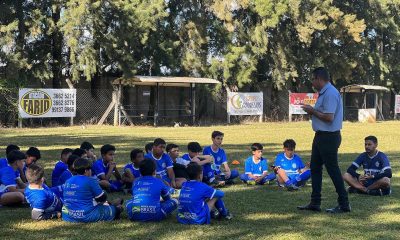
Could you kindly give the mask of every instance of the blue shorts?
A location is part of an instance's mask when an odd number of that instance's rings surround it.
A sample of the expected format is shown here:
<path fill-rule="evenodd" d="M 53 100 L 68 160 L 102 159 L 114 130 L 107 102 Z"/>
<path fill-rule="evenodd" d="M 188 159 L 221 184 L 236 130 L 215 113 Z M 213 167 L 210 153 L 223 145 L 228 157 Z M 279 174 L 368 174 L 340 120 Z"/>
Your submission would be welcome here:
<path fill-rule="evenodd" d="M 81 217 L 74 217 L 73 214 L 74 211 L 71 211 L 65 208 L 65 206 L 63 207 L 62 212 L 62 218 L 64 221 L 71 222 L 78 222 L 87 223 L 103 221 L 113 221 L 116 215 L 116 210 L 115 206 L 109 205 L 103 205 L 99 204 L 90 212 L 85 214 Z M 81 214 L 76 214 L 79 215 Z"/>
<path fill-rule="evenodd" d="M 195 225 L 210 224 L 211 222 L 211 216 L 210 211 L 207 204 L 203 204 L 205 205 L 202 207 L 201 213 L 194 218 L 190 212 L 183 212 L 178 210 L 177 218 L 179 223 L 186 224 Z"/>
<path fill-rule="evenodd" d="M 178 201 L 175 199 L 172 199 L 160 202 L 160 207 L 154 206 L 138 206 L 133 204 L 133 200 L 129 200 L 126 205 L 126 207 L 129 219 L 133 221 L 147 222 L 148 221 L 160 221 L 164 219 L 176 209 L 178 205 Z M 150 211 L 148 212 L 142 212 L 144 211 Z"/>

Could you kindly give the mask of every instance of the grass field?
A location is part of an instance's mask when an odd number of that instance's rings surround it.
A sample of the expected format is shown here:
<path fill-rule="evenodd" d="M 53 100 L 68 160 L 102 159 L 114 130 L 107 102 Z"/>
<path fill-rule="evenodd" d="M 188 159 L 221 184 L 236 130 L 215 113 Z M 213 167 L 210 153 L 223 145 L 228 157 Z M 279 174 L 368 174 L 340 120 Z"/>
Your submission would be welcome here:
<path fill-rule="evenodd" d="M 30 209 L 0 207 L 0 239 L 215 239 L 367 239 L 400 239 L 400 163 L 400 122 L 384 122 L 373 124 L 345 123 L 342 133 L 343 139 L 339 154 L 339 162 L 343 173 L 357 155 L 363 151 L 363 138 L 367 135 L 376 135 L 379 140 L 379 149 L 389 155 L 394 175 L 392 179 L 393 195 L 386 197 L 376 197 L 361 195 L 350 195 L 350 200 L 353 210 L 350 214 L 332 215 L 325 213 L 306 213 L 297 211 L 295 206 L 308 203 L 312 187 L 308 186 L 296 192 L 287 192 L 274 185 L 258 186 L 246 186 L 240 183 L 224 188 L 226 205 L 235 217 L 230 221 L 214 221 L 208 226 L 186 226 L 178 224 L 174 215 L 162 223 L 151 223 L 145 224 L 130 222 L 124 212 L 122 220 L 109 223 L 81 224 L 71 224 L 58 220 L 43 222 L 30 221 Z M 227 126 L 170 128 L 89 126 L 84 129 L 80 127 L 28 129 L 0 129 L 0 148 L 4 149 L 8 143 L 19 144 L 24 151 L 30 146 L 37 146 L 43 153 L 39 163 L 46 168 L 47 179 L 50 179 L 50 173 L 59 156 L 60 151 L 66 147 L 76 148 L 82 141 L 87 140 L 95 145 L 97 154 L 102 144 L 110 143 L 116 145 L 118 168 L 129 162 L 129 153 L 132 148 L 139 147 L 143 148 L 145 144 L 157 137 L 162 137 L 168 142 L 173 142 L 181 146 L 182 153 L 186 150 L 186 144 L 190 141 L 199 141 L 203 146 L 211 143 L 210 137 L 212 130 L 219 130 L 225 133 L 224 146 L 230 161 L 237 159 L 242 162 L 238 169 L 243 172 L 243 160 L 250 155 L 249 147 L 254 141 L 264 144 L 264 157 L 268 158 L 270 165 L 276 154 L 282 150 L 282 142 L 289 137 L 297 141 L 297 152 L 302 156 L 304 161 L 309 161 L 313 133 L 309 122 L 297 122 L 295 123 L 270 123 Z M 325 170 L 323 185 L 323 208 L 336 206 L 336 193 L 329 177 Z M 112 199 L 122 194 L 110 194 L 108 198 Z"/>

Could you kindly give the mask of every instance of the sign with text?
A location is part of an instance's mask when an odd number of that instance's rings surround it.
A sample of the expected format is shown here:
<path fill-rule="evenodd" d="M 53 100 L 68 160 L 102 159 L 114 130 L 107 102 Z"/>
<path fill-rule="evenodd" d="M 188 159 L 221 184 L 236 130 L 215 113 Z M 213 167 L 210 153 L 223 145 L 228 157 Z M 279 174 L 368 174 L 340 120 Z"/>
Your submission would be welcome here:
<path fill-rule="evenodd" d="M 263 93 L 261 92 L 254 93 L 234 92 L 228 92 L 227 107 L 228 115 L 263 115 Z"/>
<path fill-rule="evenodd" d="M 400 113 L 400 95 L 396 95 L 395 98 L 395 114 L 396 114 Z"/>
<path fill-rule="evenodd" d="M 301 105 L 309 105 L 314 106 L 316 102 L 318 97 L 318 93 L 290 93 L 289 96 L 289 113 L 292 114 L 307 114 L 301 107 Z"/>
<path fill-rule="evenodd" d="M 76 113 L 76 89 L 32 89 L 24 88 L 19 90 L 19 102 L 18 100 L 19 113 L 22 118 L 36 118 L 59 117 L 75 117 Z"/>

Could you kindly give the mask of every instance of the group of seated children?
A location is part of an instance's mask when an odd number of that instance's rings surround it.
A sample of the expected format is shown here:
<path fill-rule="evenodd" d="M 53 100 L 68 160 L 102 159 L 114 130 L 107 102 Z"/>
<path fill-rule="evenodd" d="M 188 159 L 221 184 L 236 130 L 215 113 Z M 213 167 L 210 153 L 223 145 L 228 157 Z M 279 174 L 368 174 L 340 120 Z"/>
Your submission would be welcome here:
<path fill-rule="evenodd" d="M 251 145 L 252 156 L 245 160 L 243 174 L 229 168 L 225 151 L 221 148 L 223 137 L 223 132 L 215 131 L 211 134 L 213 144 L 203 149 L 198 142 L 190 142 L 187 147 L 188 153 L 180 157 L 178 145 L 172 143 L 168 144 L 161 138 L 155 139 L 153 143 L 146 145 L 144 153 L 141 149 L 133 149 L 130 154 L 131 163 L 127 164 L 121 174 L 114 161 L 116 148 L 108 143 L 100 148 L 101 158 L 97 159 L 94 153 L 94 146 L 88 142 L 83 142 L 80 148 L 74 150 L 67 148 L 62 150 L 60 160 L 56 164 L 52 173 L 52 188 L 46 186 L 43 168 L 35 164 L 41 157 L 39 149 L 31 146 L 25 154 L 15 145 L 9 145 L 6 150 L 7 158 L 0 160 L 0 205 L 13 205 L 28 202 L 32 209 L 32 218 L 38 220 L 50 219 L 62 216 L 63 220 L 71 222 L 85 222 L 108 221 L 118 218 L 123 210 L 121 198 L 111 202 L 107 202 L 107 191 L 131 191 L 133 198 L 127 201 L 126 207 L 129 219 L 137 221 L 159 221 L 165 218 L 176 209 L 178 221 L 184 224 L 208 224 L 212 217 L 229 219 L 232 217 L 222 201 L 223 192 L 212 187 L 230 184 L 239 176 L 242 181 L 250 185 L 261 185 L 274 180 L 281 186 L 291 191 L 303 186 L 311 175 L 310 169 L 306 167 L 299 156 L 294 153 L 296 145 L 295 140 L 289 139 L 283 143 L 283 152 L 277 155 L 274 163 L 271 167 L 273 172 L 269 174 L 267 160 L 262 157 L 263 147 L 259 142 Z M 349 192 L 366 193 L 372 195 L 386 195 L 391 193 L 390 180 L 392 175 L 389 161 L 385 154 L 377 150 L 377 138 L 369 135 L 365 140 L 365 152 L 358 157 L 343 176 L 346 182 L 350 185 Z M 175 189 L 180 189 L 179 202 L 171 197 Z M 356 171 L 362 165 L 366 174 L 360 175 Z"/>

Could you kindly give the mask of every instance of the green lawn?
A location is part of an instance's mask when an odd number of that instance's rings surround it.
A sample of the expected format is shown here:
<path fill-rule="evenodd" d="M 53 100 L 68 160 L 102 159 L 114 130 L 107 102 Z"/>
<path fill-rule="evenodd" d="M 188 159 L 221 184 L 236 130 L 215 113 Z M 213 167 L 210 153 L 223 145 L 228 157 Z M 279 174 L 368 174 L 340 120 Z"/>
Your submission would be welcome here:
<path fill-rule="evenodd" d="M 109 223 L 83 224 L 71 224 L 58 220 L 43 222 L 30 221 L 30 210 L 26 208 L 17 209 L 4 207 L 0 208 L 0 239 L 212 239 L 367 239 L 400 239 L 400 186 L 399 182 L 400 156 L 400 122 L 384 122 L 374 124 L 345 123 L 342 133 L 343 140 L 340 150 L 339 160 L 342 171 L 346 170 L 348 166 L 363 149 L 363 138 L 367 135 L 376 135 L 379 140 L 379 149 L 389 156 L 393 170 L 393 194 L 388 197 L 378 197 L 355 195 L 350 195 L 350 201 L 353 209 L 352 213 L 340 215 L 329 215 L 325 213 L 306 213 L 297 211 L 295 206 L 307 203 L 312 187 L 308 186 L 297 192 L 288 192 L 273 185 L 259 186 L 246 186 L 240 183 L 224 188 L 226 205 L 235 217 L 230 221 L 214 221 L 208 226 L 186 226 L 178 224 L 174 216 L 163 222 L 144 224 L 130 222 L 123 214 L 123 220 Z M 168 142 L 178 143 L 184 153 L 188 141 L 199 141 L 203 146 L 211 143 L 210 137 L 212 130 L 219 130 L 225 133 L 224 146 L 230 161 L 236 159 L 242 162 L 238 170 L 243 171 L 243 160 L 250 155 L 249 146 L 254 142 L 260 142 L 265 146 L 264 156 L 268 158 L 270 164 L 277 153 L 281 151 L 283 141 L 289 137 L 297 141 L 297 152 L 302 156 L 304 161 L 309 161 L 313 133 L 309 122 L 297 122 L 295 123 L 268 123 L 245 125 L 205 127 L 157 128 L 147 127 L 120 127 L 98 126 L 58 128 L 22 129 L 0 129 L 0 148 L 4 149 L 8 143 L 19 144 L 24 151 L 30 146 L 37 146 L 42 152 L 42 159 L 38 162 L 45 167 L 48 179 L 61 150 L 66 147 L 77 148 L 82 141 L 87 140 L 95 145 L 97 154 L 102 144 L 110 143 L 117 147 L 117 160 L 119 168 L 128 162 L 130 149 L 139 147 L 143 148 L 145 144 L 157 137 L 162 137 Z M 336 194 L 328 174 L 324 172 L 322 207 L 333 207 L 336 203 Z M 118 194 L 109 194 L 111 199 L 122 195 Z"/>

